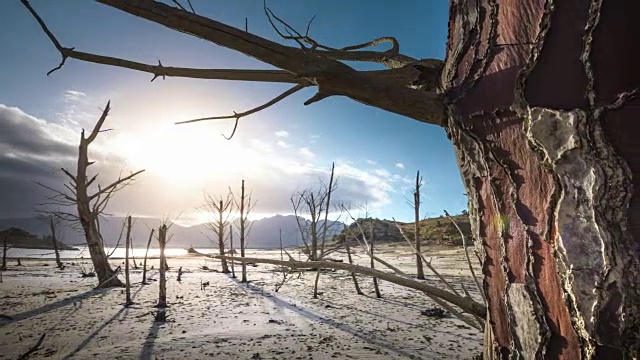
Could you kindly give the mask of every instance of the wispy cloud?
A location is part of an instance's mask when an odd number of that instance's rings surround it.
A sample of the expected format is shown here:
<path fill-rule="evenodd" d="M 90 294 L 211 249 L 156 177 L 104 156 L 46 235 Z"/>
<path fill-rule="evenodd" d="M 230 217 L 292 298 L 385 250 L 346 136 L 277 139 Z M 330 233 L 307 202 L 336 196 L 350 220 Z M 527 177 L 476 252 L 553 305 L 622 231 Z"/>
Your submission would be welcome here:
<path fill-rule="evenodd" d="M 284 148 L 289 148 L 291 145 L 288 143 L 282 140 L 280 140 L 275 144 L 278 146 Z"/>
<path fill-rule="evenodd" d="M 379 176 L 384 177 L 389 177 L 392 175 L 385 169 L 378 169 L 374 170 L 374 173 Z"/>
<path fill-rule="evenodd" d="M 79 91 L 71 90 L 67 90 L 64 94 L 64 99 L 67 101 L 72 102 L 76 102 L 81 100 L 87 96 L 85 93 Z"/>
<path fill-rule="evenodd" d="M 303 147 L 299 149 L 299 153 L 304 156 L 308 158 L 312 158 L 315 157 L 315 153 L 314 153 L 307 147 Z"/>
<path fill-rule="evenodd" d="M 275 132 L 276 137 L 282 137 L 284 138 L 289 137 L 290 133 L 284 130 L 280 130 Z"/>
<path fill-rule="evenodd" d="M 395 167 L 399 169 L 405 169 L 405 165 L 403 163 L 399 162 L 395 164 Z"/>
<path fill-rule="evenodd" d="M 376 161 L 368 159 L 367 161 L 366 159 L 366 163 L 370 165 L 376 165 L 377 163 Z"/>

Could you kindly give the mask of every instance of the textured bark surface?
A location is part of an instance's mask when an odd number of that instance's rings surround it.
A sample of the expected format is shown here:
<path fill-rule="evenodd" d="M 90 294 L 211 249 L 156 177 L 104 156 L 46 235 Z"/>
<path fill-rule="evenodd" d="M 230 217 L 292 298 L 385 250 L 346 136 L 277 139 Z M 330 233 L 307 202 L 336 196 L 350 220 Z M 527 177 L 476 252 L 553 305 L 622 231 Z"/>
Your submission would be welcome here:
<path fill-rule="evenodd" d="M 640 215 L 637 192 L 640 169 L 638 162 L 640 143 L 632 138 L 640 130 L 638 100 L 630 96 L 640 87 L 639 56 L 632 44 L 640 44 L 640 33 L 631 14 L 639 14 L 640 3 L 631 1 L 530 1 L 452 0 L 451 4 L 447 56 L 442 82 L 449 113 L 448 133 L 455 145 L 462 176 L 467 190 L 476 245 L 484 256 L 484 284 L 489 309 L 487 358 L 621 358 L 623 354 L 637 354 L 640 344 L 640 233 Z"/>

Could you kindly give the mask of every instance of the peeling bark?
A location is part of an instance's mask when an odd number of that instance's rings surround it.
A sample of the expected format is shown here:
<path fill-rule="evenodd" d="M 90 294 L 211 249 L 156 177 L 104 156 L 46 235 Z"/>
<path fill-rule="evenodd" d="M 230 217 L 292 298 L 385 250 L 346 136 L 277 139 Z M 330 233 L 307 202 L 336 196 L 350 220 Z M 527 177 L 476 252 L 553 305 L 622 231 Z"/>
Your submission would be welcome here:
<path fill-rule="evenodd" d="M 638 102 L 631 97 L 640 85 L 639 57 L 611 48 L 601 31 L 619 43 L 639 43 L 640 37 L 630 17 L 621 14 L 640 10 L 630 2 L 574 1 L 455 1 L 451 2 L 449 43 L 442 82 L 449 115 L 448 134 L 454 143 L 463 180 L 469 196 L 469 207 L 476 247 L 483 255 L 484 286 L 488 302 L 489 322 L 487 358 L 555 358 L 568 359 L 591 358 L 620 358 L 624 355 L 637 355 L 640 350 L 640 256 L 637 225 L 640 221 L 633 184 L 640 176 L 637 160 L 639 146 L 630 139 L 631 121 L 639 119 Z"/>

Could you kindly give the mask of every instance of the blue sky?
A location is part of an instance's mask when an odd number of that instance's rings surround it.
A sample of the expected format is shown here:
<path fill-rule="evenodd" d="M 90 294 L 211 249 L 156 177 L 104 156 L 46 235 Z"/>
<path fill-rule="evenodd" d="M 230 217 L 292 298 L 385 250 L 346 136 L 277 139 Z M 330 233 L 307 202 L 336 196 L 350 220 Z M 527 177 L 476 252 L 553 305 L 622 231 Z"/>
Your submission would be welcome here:
<path fill-rule="evenodd" d="M 106 125 L 116 130 L 103 135 L 93 151 L 103 162 L 106 183 L 110 174 L 142 168 L 149 170 L 111 206 L 114 213 L 130 212 L 150 216 L 193 212 L 205 193 L 225 193 L 228 184 L 234 187 L 244 177 L 257 200 L 256 216 L 287 212 L 288 199 L 294 191 L 317 184 L 317 177 L 324 177 L 333 160 L 338 168 L 340 196 L 350 203 L 368 202 L 375 217 L 408 220 L 413 216 L 403 197 L 410 197 L 410 183 L 419 169 L 425 178 L 423 214 L 440 214 L 443 208 L 457 214 L 467 206 L 452 147 L 442 129 L 335 96 L 309 106 L 302 105 L 316 89 L 305 89 L 269 109 L 241 120 L 236 138 L 228 142 L 219 135 L 231 131 L 233 120 L 174 126 L 173 122 L 201 116 L 224 115 L 254 107 L 281 93 L 288 85 L 169 78 L 151 83 L 149 74 L 68 60 L 64 68 L 47 77 L 46 73 L 60 62 L 58 53 L 19 1 L 1 1 L 0 10 L 0 78 L 0 104 L 4 105 L 0 126 L 37 127 L 56 137 L 30 140 L 75 144 L 79 127 L 91 127 L 107 100 L 112 99 L 113 112 Z M 143 62 L 188 67 L 264 69 L 270 67 L 238 53 L 174 31 L 91 1 L 30 1 L 62 43 L 80 50 Z M 304 29 L 311 16 L 316 15 L 309 35 L 327 45 L 338 47 L 364 42 L 384 35 L 398 38 L 401 52 L 416 58 L 444 58 L 446 40 L 448 0 L 404 1 L 392 8 L 389 1 L 270 1 L 267 6 L 297 29 Z M 251 33 L 284 43 L 269 26 L 260 1 L 191 1 L 197 13 L 243 29 L 246 16 Z M 19 154 L 12 152 L 14 160 L 48 157 L 49 175 L 58 167 L 52 154 Z M 31 181 L 27 174 L 15 174 L 12 181 Z M 0 216 L 11 216 L 11 209 L 0 209 Z M 352 64 L 359 68 L 376 68 L 368 64 Z M 15 212 L 26 213 L 24 204 Z M 63 165 L 72 159 L 59 159 Z"/>

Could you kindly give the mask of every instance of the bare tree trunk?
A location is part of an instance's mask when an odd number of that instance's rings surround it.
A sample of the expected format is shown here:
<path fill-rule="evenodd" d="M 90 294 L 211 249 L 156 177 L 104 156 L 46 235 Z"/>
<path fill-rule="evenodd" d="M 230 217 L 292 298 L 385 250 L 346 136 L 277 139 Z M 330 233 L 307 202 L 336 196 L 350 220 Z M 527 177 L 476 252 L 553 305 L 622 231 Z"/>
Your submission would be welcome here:
<path fill-rule="evenodd" d="M 146 248 L 145 255 L 143 263 L 143 267 L 142 284 L 147 284 L 146 280 L 147 264 L 147 260 L 149 248 L 152 240 L 153 234 L 155 229 L 152 229 L 149 236 L 148 242 Z"/>
<path fill-rule="evenodd" d="M 234 252 L 233 241 L 233 225 L 231 224 L 229 224 L 229 232 L 230 246 L 230 250 L 231 256 L 235 256 Z M 235 268 L 235 264 L 234 260 L 231 260 L 231 268 L 232 278 L 236 279 Z"/>
<path fill-rule="evenodd" d="M 165 223 L 159 228 L 158 239 L 160 251 L 159 280 L 159 299 L 156 307 L 161 308 L 167 307 L 166 294 L 166 262 L 165 253 L 166 239 L 167 227 Z"/>
<path fill-rule="evenodd" d="M 219 211 L 218 234 L 218 239 L 219 251 L 220 255 L 225 255 L 225 245 L 224 243 L 225 229 L 224 211 Z M 221 259 L 222 271 L 224 273 L 229 273 L 230 271 L 226 259 Z M 225 205 L 223 200 L 219 200 L 219 208 L 224 210 Z"/>
<path fill-rule="evenodd" d="M 447 56 L 442 83 L 450 117 L 447 133 L 454 144 L 468 197 L 472 229 L 477 250 L 481 253 L 489 316 L 485 358 L 623 359 L 640 356 L 640 184 L 639 144 L 636 131 L 640 112 L 638 89 L 640 85 L 640 54 L 632 44 L 640 43 L 637 15 L 640 11 L 640 1 L 551 2 L 542 0 L 502 2 L 485 1 L 451 2 Z"/>
<path fill-rule="evenodd" d="M 364 295 L 359 286 L 359 284 L 355 273 L 351 272 L 352 279 L 354 283 L 355 288 L 358 295 Z M 352 265 L 353 263 L 350 247 L 347 240 L 345 240 L 344 245 L 347 253 L 349 264 Z"/>
<path fill-rule="evenodd" d="M 130 243 L 130 247 L 131 253 L 130 253 L 133 264 L 133 269 L 136 270 L 138 269 L 137 262 L 136 264 L 134 253 L 133 239 L 131 239 Z"/>
<path fill-rule="evenodd" d="M 182 278 L 181 280 L 182 272 L 182 266 L 180 266 L 178 270 L 178 274 L 177 279 L 178 282 L 181 282 Z"/>
<path fill-rule="evenodd" d="M 414 223 L 415 241 L 416 255 L 417 277 L 419 279 L 425 279 L 423 265 L 421 256 L 419 254 L 421 253 L 420 234 L 420 193 L 421 181 L 419 171 L 418 171 L 416 176 L 416 180 L 414 192 L 414 217 L 415 225 Z"/>
<path fill-rule="evenodd" d="M 6 263 L 7 254 L 8 246 L 9 231 L 6 233 L 5 234 L 3 240 L 3 249 L 2 264 L 0 268 L 1 270 L 5 270 L 7 268 Z"/>
<path fill-rule="evenodd" d="M 56 264 L 59 269 L 63 269 L 64 267 L 60 259 L 60 257 L 57 240 L 56 235 L 56 231 L 54 222 L 53 217 L 49 217 L 50 223 L 50 227 L 52 243 L 53 245 Z"/>
<path fill-rule="evenodd" d="M 244 217 L 245 205 L 245 191 L 244 180 L 242 180 L 241 190 L 240 213 L 240 245 L 241 257 L 245 257 L 245 221 Z M 241 282 L 243 283 L 247 282 L 247 278 L 246 263 L 242 262 L 242 273 Z"/>
<path fill-rule="evenodd" d="M 125 306 L 128 306 L 132 304 L 130 288 L 129 256 L 130 251 L 131 235 L 131 226 L 132 228 L 131 220 L 131 216 L 128 216 L 127 221 L 127 225 L 125 258 L 125 287 L 126 299 Z"/>
<path fill-rule="evenodd" d="M 370 267 L 375 270 L 374 251 L 374 244 L 375 240 L 374 231 L 373 220 L 371 220 L 370 225 L 370 240 L 369 238 L 370 244 Z M 381 294 L 379 289 L 378 280 L 376 277 L 373 277 L 373 282 L 376 295 L 377 298 L 381 298 Z"/>

